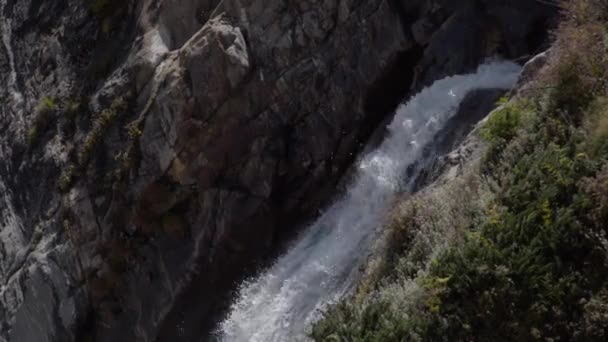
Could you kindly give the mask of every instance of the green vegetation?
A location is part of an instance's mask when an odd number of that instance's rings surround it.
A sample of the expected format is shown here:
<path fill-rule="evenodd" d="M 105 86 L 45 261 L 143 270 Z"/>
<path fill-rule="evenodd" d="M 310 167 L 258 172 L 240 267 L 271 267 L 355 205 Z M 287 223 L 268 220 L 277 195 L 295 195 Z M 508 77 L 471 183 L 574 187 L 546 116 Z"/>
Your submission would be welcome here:
<path fill-rule="evenodd" d="M 82 106 L 83 102 L 79 99 L 75 98 L 65 98 L 63 99 L 55 97 L 45 96 L 41 98 L 34 111 L 35 118 L 34 119 L 32 125 L 27 134 L 27 141 L 29 146 L 33 147 L 38 143 L 40 139 L 49 129 L 54 120 L 58 120 L 61 124 L 61 128 L 65 131 L 69 125 L 73 125 L 76 119 L 83 109 Z"/>
<path fill-rule="evenodd" d="M 485 124 L 480 131 L 480 136 L 490 144 L 487 156 L 487 163 L 492 163 L 498 158 L 500 152 L 511 140 L 517 136 L 518 131 L 525 123 L 525 121 L 530 119 L 535 110 L 534 105 L 523 101 L 517 102 L 511 102 L 505 103 L 490 115 Z"/>
<path fill-rule="evenodd" d="M 116 98 L 111 104 L 110 108 L 104 110 L 100 113 L 97 116 L 94 120 L 92 128 L 85 138 L 82 146 L 78 154 L 78 161 L 81 166 L 86 165 L 91 157 L 92 153 L 97 146 L 103 136 L 115 121 L 115 119 L 127 109 L 128 105 L 124 98 Z"/>
<path fill-rule="evenodd" d="M 32 126 L 29 130 L 27 135 L 27 139 L 29 146 L 34 146 L 38 141 L 41 136 L 50 126 L 53 113 L 57 110 L 58 106 L 58 102 L 56 98 L 45 96 L 39 102 L 35 109 L 35 117 Z"/>
<path fill-rule="evenodd" d="M 482 137 L 492 144 L 506 143 L 516 136 L 517 132 L 521 125 L 523 110 L 514 104 L 512 103 L 505 103 L 502 108 L 498 109 L 488 118 L 488 120 L 482 128 L 481 133 Z"/>
<path fill-rule="evenodd" d="M 141 129 L 137 123 L 134 123 L 127 126 L 127 131 L 129 138 L 133 140 L 139 138 L 143 133 Z"/>
<path fill-rule="evenodd" d="M 139 158 L 138 138 L 143 134 L 142 127 L 144 120 L 136 119 L 125 126 L 128 138 L 128 142 L 126 148 L 121 152 L 116 155 L 115 160 L 117 162 L 117 166 L 113 173 L 115 185 L 119 184 L 126 179 L 129 173 L 135 166 L 138 162 Z"/>
<path fill-rule="evenodd" d="M 46 96 L 41 99 L 41 100 L 36 108 L 37 113 L 38 112 L 42 112 L 47 111 L 45 112 L 51 111 L 57 108 L 58 103 L 56 98 Z"/>
<path fill-rule="evenodd" d="M 109 129 L 115 124 L 118 117 L 128 109 L 128 104 L 126 99 L 122 97 L 116 97 L 108 108 L 95 115 L 91 128 L 85 136 L 77 152 L 76 157 L 77 161 L 65 167 L 58 179 L 57 184 L 60 191 L 65 193 L 69 191 L 77 179 L 78 175 L 86 168 L 96 149 Z M 62 107 L 68 123 L 73 123 L 83 106 L 83 101 L 74 99 L 64 100 Z M 122 165 L 124 156 L 121 152 L 116 158 Z"/>
<path fill-rule="evenodd" d="M 538 91 L 523 98 L 512 99 L 488 119 L 480 134 L 489 144 L 488 155 L 477 170 L 452 185 L 457 196 L 431 192 L 420 194 L 402 204 L 387 232 L 387 242 L 377 262 L 373 263 L 357 294 L 329 310 L 323 319 L 314 326 L 310 335 L 317 341 L 608 341 L 608 240 L 606 226 L 608 219 L 608 139 L 608 38 L 601 41 L 596 37 L 608 37 L 608 3 L 604 1 L 576 0 L 567 3 L 564 21 L 556 33 L 556 56 L 538 78 Z"/>
<path fill-rule="evenodd" d="M 59 179 L 59 183 L 58 185 L 61 192 L 67 192 L 71 187 L 74 181 L 75 176 L 76 172 L 76 169 L 74 165 L 70 165 L 63 171 Z"/>

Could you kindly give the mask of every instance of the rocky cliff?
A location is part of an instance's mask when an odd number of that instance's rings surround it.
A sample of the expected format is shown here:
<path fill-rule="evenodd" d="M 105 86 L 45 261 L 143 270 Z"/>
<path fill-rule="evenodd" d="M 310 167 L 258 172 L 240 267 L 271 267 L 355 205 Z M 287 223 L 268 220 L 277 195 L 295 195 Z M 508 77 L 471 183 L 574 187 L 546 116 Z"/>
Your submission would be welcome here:
<path fill-rule="evenodd" d="M 283 244 L 336 193 L 338 181 L 377 128 L 407 95 L 438 78 L 471 70 L 487 57 L 497 55 L 522 61 L 541 48 L 557 9 L 545 2 L 488 0 L 468 1 L 342 0 L 338 1 L 208 0 L 64 0 L 60 1 L 0 0 L 0 79 L 4 85 L 0 92 L 0 341 L 190 341 L 204 337 L 224 308 L 238 281 L 275 256 Z"/>

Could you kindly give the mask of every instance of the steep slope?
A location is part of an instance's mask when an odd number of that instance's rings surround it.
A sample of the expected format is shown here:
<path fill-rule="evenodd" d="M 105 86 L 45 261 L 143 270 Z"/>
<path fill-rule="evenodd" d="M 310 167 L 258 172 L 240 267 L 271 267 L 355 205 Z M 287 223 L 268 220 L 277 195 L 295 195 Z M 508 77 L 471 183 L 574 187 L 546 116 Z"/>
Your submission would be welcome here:
<path fill-rule="evenodd" d="M 333 307 L 311 331 L 315 341 L 353 340 L 362 341 L 605 341 L 608 336 L 608 277 L 608 250 L 606 224 L 607 107 L 608 83 L 607 39 L 608 5 L 605 1 L 577 0 L 562 3 L 564 10 L 562 22 L 555 32 L 554 46 L 528 63 L 518 86 L 457 150 L 450 154 L 438 179 L 420 193 L 400 201 L 386 225 L 386 235 L 370 262 L 356 294 Z"/>
<path fill-rule="evenodd" d="M 281 256 L 267 273 L 245 285 L 240 292 L 240 296 L 231 309 L 230 316 L 222 325 L 223 340 L 231 341 L 274 342 L 303 339 L 308 328 L 318 317 L 318 311 L 348 292 L 356 278 L 358 266 L 365 257 L 371 242 L 378 237 L 375 229 L 399 192 L 410 192 L 414 189 L 416 177 L 405 177 L 409 169 L 418 168 L 416 164 L 423 165 L 437 157 L 434 153 L 425 153 L 427 148 L 448 128 L 451 120 L 457 117 L 460 104 L 475 90 L 503 90 L 513 87 L 519 75 L 520 66 L 511 62 L 493 62 L 481 66 L 474 73 L 449 77 L 435 82 L 415 96 L 406 104 L 398 108 L 395 116 L 388 128 L 389 132 L 381 144 L 357 161 L 355 174 L 344 195 L 326 210 L 303 234 L 285 255 Z"/>
<path fill-rule="evenodd" d="M 371 134 L 408 93 L 444 76 L 471 71 L 486 57 L 498 54 L 515 59 L 537 51 L 555 7 L 531 1 L 373 1 L 151 0 L 129 1 L 107 0 L 83 1 L 0 0 L 0 78 L 5 86 L 0 91 L 0 338 L 10 341 L 132 340 L 189 341 L 205 334 L 225 307 L 237 281 L 277 254 L 280 246 L 336 192 L 336 184 Z"/>

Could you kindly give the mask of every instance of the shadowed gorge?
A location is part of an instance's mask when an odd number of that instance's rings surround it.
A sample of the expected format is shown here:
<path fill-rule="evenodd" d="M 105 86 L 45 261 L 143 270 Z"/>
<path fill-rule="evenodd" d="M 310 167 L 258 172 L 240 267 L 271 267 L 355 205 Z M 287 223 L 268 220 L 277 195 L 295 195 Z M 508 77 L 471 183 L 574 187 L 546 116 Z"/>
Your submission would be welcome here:
<path fill-rule="evenodd" d="M 382 117 L 386 116 L 400 104 L 404 95 L 411 89 L 415 80 L 415 72 L 412 66 L 417 64 L 422 56 L 422 49 L 416 47 L 400 53 L 395 57 L 395 61 L 390 64 L 385 71 L 381 74 L 380 78 L 373 83 L 365 97 L 364 106 L 365 111 Z"/>
<path fill-rule="evenodd" d="M 213 0 L 0 0 L 0 189 L 0 342 L 127 341 L 413 341 L 606 340 L 606 294 L 605 179 L 606 35 L 608 8 L 604 0 L 537 1 L 525 0 L 341 0 L 337 1 Z"/>
<path fill-rule="evenodd" d="M 354 274 L 375 234 L 375 227 L 397 192 L 410 192 L 413 188 L 411 181 L 404 176 L 404 170 L 414 162 L 424 160 L 421 151 L 443 127 L 456 112 L 460 103 L 471 90 L 489 88 L 509 88 L 516 82 L 519 68 L 516 64 L 500 63 L 481 66 L 476 74 L 450 77 L 439 81 L 412 98 L 410 102 L 398 109 L 394 120 L 389 126 L 389 135 L 379 147 L 365 156 L 358 162 L 356 174 L 345 195 L 329 208 L 309 227 L 295 244 L 262 276 L 244 284 L 240 291 L 240 296 L 235 302 L 227 319 L 221 324 L 220 340 L 280 341 L 305 337 L 306 327 L 317 319 L 318 311 L 344 294 L 352 285 Z"/>

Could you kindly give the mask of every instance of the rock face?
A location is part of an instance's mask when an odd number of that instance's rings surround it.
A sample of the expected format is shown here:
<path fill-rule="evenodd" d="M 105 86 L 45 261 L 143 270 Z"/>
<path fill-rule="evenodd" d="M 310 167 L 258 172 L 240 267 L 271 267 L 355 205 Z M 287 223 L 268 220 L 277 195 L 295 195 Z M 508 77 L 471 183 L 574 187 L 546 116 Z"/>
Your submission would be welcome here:
<path fill-rule="evenodd" d="M 411 171 L 417 171 L 409 177 L 415 176 L 414 185 L 415 191 L 420 191 L 426 186 L 433 182 L 453 167 L 458 166 L 466 161 L 471 153 L 481 145 L 479 141 L 470 142 L 475 139 L 475 134 L 470 134 L 475 128 L 478 123 L 494 108 L 496 103 L 506 91 L 499 89 L 481 89 L 470 92 L 464 99 L 460 105 L 457 112 L 445 126 L 445 128 L 438 134 L 438 138 L 425 148 L 424 155 L 429 156 L 430 164 L 424 165 L 420 163 L 412 167 Z M 440 156 L 433 160 L 432 156 Z"/>
<path fill-rule="evenodd" d="M 191 341 L 204 337 L 224 308 L 236 284 L 278 253 L 282 245 L 335 194 L 337 182 L 369 138 L 397 104 L 412 92 L 440 77 L 471 70 L 484 59 L 498 54 L 508 58 L 522 58 L 540 48 L 556 9 L 536 1 L 456 1 L 342 0 L 338 1 L 198 0 L 80 1 L 0 0 L 0 79 L 5 86 L 0 89 L 0 341 L 80 341 L 84 340 Z"/>

